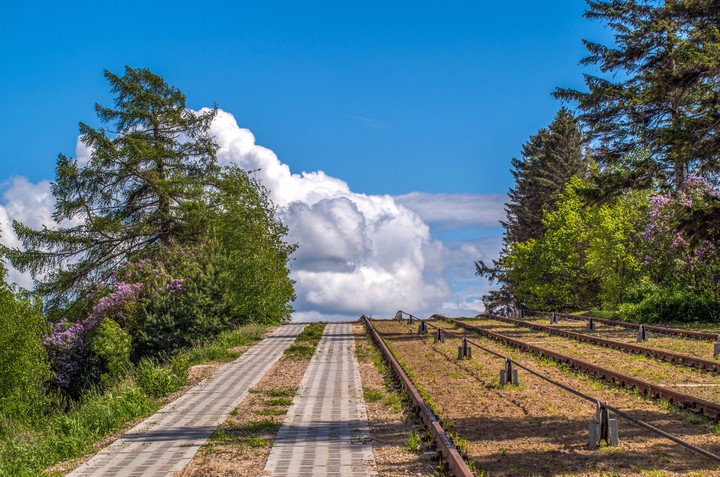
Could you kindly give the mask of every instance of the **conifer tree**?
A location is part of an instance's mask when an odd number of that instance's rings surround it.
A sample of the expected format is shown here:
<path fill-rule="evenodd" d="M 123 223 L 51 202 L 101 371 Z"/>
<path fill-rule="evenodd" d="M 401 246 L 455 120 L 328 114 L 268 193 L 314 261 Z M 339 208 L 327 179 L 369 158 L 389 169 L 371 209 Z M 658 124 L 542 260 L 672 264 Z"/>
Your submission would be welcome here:
<path fill-rule="evenodd" d="M 511 281 L 504 267 L 503 257 L 508 256 L 513 245 L 541 237 L 546 230 L 542 220 L 544 211 L 553 209 L 567 182 L 573 177 L 586 175 L 588 164 L 582 150 L 582 135 L 571 112 L 565 108 L 561 108 L 548 128 L 540 130 L 523 145 L 521 159 L 512 158 L 512 172 L 516 185 L 507 192 L 510 200 L 506 205 L 506 221 L 502 223 L 505 231 L 500 259 L 489 266 L 481 261 L 475 262 L 476 274 L 498 282 L 501 286 L 500 291 L 495 291 L 484 297 L 485 308 L 489 310 L 496 310 L 501 307 L 514 304 Z"/>
<path fill-rule="evenodd" d="M 149 70 L 126 67 L 124 75 L 118 76 L 108 71 L 104 73 L 115 96 L 113 108 L 96 105 L 97 116 L 107 128 L 96 129 L 80 122 L 81 141 L 92 151 L 88 164 L 82 164 L 61 154 L 57 159 L 56 179 L 51 188 L 57 204 L 52 218 L 60 224 L 59 228 L 35 230 L 15 221 L 13 226 L 25 249 L 7 252 L 12 264 L 21 271 L 30 271 L 39 281 L 36 288 L 56 304 L 80 295 L 89 285 L 109 278 L 117 265 L 135 255 L 147 253 L 158 245 L 172 242 L 197 240 L 204 229 L 198 222 L 204 220 L 206 189 L 217 175 L 216 146 L 209 134 L 209 128 L 216 112 L 215 108 L 198 114 L 186 109 L 185 96 Z"/>
<path fill-rule="evenodd" d="M 585 40 L 585 45 L 590 54 L 581 63 L 585 65 L 595 65 L 610 78 L 586 74 L 585 79 L 588 91 L 558 88 L 554 94 L 558 98 L 578 102 L 579 118 L 587 127 L 597 160 L 609 173 L 601 183 L 608 193 L 629 187 L 640 188 L 659 185 L 664 188 L 678 190 L 687 174 L 710 176 L 716 175 L 720 168 L 720 36 L 720 9 L 713 0 L 599 0 L 587 2 L 589 7 L 584 16 L 604 22 L 614 33 L 614 45 L 608 46 Z M 646 151 L 652 160 L 628 163 L 624 157 L 639 150 Z"/>

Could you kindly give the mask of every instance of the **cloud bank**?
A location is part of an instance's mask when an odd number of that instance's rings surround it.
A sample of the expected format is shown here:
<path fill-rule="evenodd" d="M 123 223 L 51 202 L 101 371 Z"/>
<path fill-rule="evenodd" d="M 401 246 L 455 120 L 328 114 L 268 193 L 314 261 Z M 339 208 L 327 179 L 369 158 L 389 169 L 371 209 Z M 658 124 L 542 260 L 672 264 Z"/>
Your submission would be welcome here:
<path fill-rule="evenodd" d="M 350 190 L 346 182 L 329 176 L 321 171 L 294 173 L 271 150 L 256 144 L 254 135 L 247 129 L 239 127 L 231 113 L 220 111 L 210 130 L 219 146 L 218 159 L 221 164 L 236 164 L 247 170 L 253 170 L 268 189 L 282 220 L 290 229 L 288 240 L 300 244 L 291 266 L 297 294 L 295 320 L 356 318 L 363 313 L 379 317 L 392 316 L 398 308 L 421 315 L 436 312 L 476 312 L 480 309 L 479 298 L 489 285 L 473 276 L 473 260 L 493 258 L 499 248 L 498 237 L 468 240 L 444 241 L 434 238 L 433 232 L 460 228 L 468 230 L 494 230 L 502 216 L 504 196 L 490 195 L 413 193 L 400 196 L 361 194 Z M 54 225 L 51 216 L 54 204 L 48 180 L 35 185 L 23 178 L 14 178 L 4 184 L 0 212 L 0 241 L 9 246 L 19 246 L 10 224 L 15 219 L 35 228 Z M 10 279 L 25 287 L 32 286 L 29 277 L 12 271 Z M 89 152 L 79 141 L 75 155 L 81 164 L 87 161 Z"/>

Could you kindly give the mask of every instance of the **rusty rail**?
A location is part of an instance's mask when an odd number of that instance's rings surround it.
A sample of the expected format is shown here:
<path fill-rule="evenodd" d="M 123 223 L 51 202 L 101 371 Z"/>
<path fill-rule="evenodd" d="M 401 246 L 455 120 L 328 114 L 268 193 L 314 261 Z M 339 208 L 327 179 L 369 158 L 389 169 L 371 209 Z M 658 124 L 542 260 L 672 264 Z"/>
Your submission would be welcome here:
<path fill-rule="evenodd" d="M 444 460 L 448 465 L 449 474 L 457 477 L 473 477 L 474 475 L 470 470 L 455 446 L 447 435 L 438 419 L 427 405 L 412 382 L 370 321 L 364 314 L 361 318 L 372 340 L 384 356 L 396 378 L 406 391 L 410 398 L 415 410 L 432 435 Z"/>
<path fill-rule="evenodd" d="M 708 417 L 716 420 L 720 418 L 720 404 L 715 403 L 692 396 L 684 394 L 611 370 L 546 349 L 497 333 L 470 325 L 452 318 L 442 317 L 444 319 L 464 329 L 518 349 L 532 353 L 565 364 L 571 368 L 582 371 L 611 383 L 631 389 L 636 389 L 654 399 L 664 399 L 679 407 Z"/>
<path fill-rule="evenodd" d="M 716 333 L 688 330 L 650 325 L 644 324 L 646 330 L 658 333 L 663 334 L 704 341 L 716 342 L 720 340 L 720 334 Z M 596 322 L 613 326 L 636 329 L 643 323 L 635 323 L 623 321 L 592 317 L 584 315 L 572 315 L 564 313 L 556 313 L 556 317 L 576 321 L 587 321 L 591 319 Z M 540 314 L 548 316 L 553 312 L 549 312 L 530 310 L 523 310 L 524 313 Z"/>
<path fill-rule="evenodd" d="M 720 456 L 698 447 L 662 430 L 630 415 L 606 403 L 602 406 L 611 411 L 616 415 L 665 438 L 694 452 L 698 453 L 715 461 L 720 463 Z M 577 390 L 552 379 L 510 358 L 487 348 L 459 334 L 443 330 L 445 334 L 463 339 L 469 344 L 478 348 L 490 354 L 503 359 L 509 361 L 533 375 L 549 383 L 588 401 L 592 402 L 599 403 L 597 399 L 587 395 Z M 441 315 L 434 314 L 428 319 L 454 321 Z M 440 327 L 429 323 L 425 320 L 427 325 L 440 330 Z"/>
<path fill-rule="evenodd" d="M 664 360 L 703 371 L 714 372 L 720 372 L 720 362 L 713 361 L 663 350 L 654 349 L 644 346 L 596 337 L 585 334 L 568 331 L 525 321 L 491 314 L 482 313 L 477 315 L 476 317 L 484 318 L 524 327 L 554 335 L 568 338 L 613 349 L 639 354 L 658 360 Z"/>

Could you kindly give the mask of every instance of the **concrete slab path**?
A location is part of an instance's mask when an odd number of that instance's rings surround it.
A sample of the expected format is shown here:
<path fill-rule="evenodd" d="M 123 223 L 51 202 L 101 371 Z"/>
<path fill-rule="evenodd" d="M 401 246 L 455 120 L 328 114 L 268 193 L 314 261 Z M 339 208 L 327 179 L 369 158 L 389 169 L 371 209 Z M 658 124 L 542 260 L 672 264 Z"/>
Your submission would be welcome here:
<path fill-rule="evenodd" d="M 326 476 L 365 477 L 377 475 L 370 439 L 368 420 L 363 397 L 358 364 L 354 352 L 354 337 L 352 333 L 352 324 L 328 324 L 301 384 L 283 426 L 278 433 L 265 468 L 265 475 L 288 477 L 321 477 Z"/>
<path fill-rule="evenodd" d="M 224 366 L 211 378 L 202 382 L 174 401 L 168 404 L 75 470 L 69 476 L 127 477 L 144 476 L 158 477 L 170 476 L 183 468 L 217 427 L 226 420 L 228 415 L 247 395 L 249 391 L 281 356 L 285 348 L 290 346 L 305 325 L 287 325 L 281 327 L 268 337 L 250 348 L 237 360 Z"/>

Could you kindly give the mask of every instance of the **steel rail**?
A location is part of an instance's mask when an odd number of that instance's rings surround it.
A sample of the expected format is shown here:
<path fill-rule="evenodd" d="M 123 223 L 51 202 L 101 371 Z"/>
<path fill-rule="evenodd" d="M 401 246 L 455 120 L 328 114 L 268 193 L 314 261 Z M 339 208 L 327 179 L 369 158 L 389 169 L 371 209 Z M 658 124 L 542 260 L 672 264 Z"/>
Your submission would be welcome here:
<path fill-rule="evenodd" d="M 581 370 L 606 381 L 615 384 L 631 389 L 635 389 L 655 399 L 664 399 L 679 407 L 708 417 L 716 420 L 720 418 L 720 404 L 674 391 L 670 389 L 647 382 L 631 376 L 608 369 L 540 347 L 497 333 L 470 325 L 451 318 L 445 319 L 463 328 L 507 345 L 551 359 L 559 363 L 563 363 L 574 369 Z"/>
<path fill-rule="evenodd" d="M 370 321 L 364 314 L 361 318 L 372 340 L 384 356 L 395 376 L 406 391 L 410 398 L 415 410 L 432 435 L 444 460 L 448 465 L 448 472 L 454 477 L 474 477 L 464 460 L 442 427 L 441 423 L 424 401 L 419 392 Z"/>
<path fill-rule="evenodd" d="M 524 327 L 537 331 L 568 338 L 617 350 L 629 352 L 642 355 L 659 360 L 666 361 L 704 371 L 713 372 L 720 372 L 720 362 L 708 360 L 678 353 L 662 350 L 655 349 L 644 346 L 591 336 L 591 335 L 563 330 L 547 326 L 516 319 L 483 313 L 476 315 L 476 318 L 484 318 Z"/>
<path fill-rule="evenodd" d="M 508 357 L 487 348 L 473 341 L 462 335 L 445 330 L 438 326 L 425 322 L 430 326 L 436 329 L 442 330 L 445 334 L 461 339 L 465 339 L 470 344 L 497 357 L 511 361 L 514 365 L 547 382 L 590 402 L 599 403 L 599 400 L 552 379 Z M 618 409 L 606 403 L 602 406 L 611 411 L 620 417 L 661 436 L 675 443 L 715 461 L 720 462 L 720 456 L 689 443 L 681 439 Z M 430 318 L 449 321 L 461 326 L 463 323 L 450 318 L 435 314 Z"/>
<path fill-rule="evenodd" d="M 690 339 L 713 342 L 720 341 L 720 334 L 716 333 L 706 332 L 691 330 L 685 330 L 678 328 L 663 327 L 652 325 L 643 324 L 646 330 L 662 334 L 682 337 Z M 587 321 L 591 319 L 596 322 L 613 326 L 636 329 L 643 323 L 635 323 L 623 321 L 592 317 L 585 315 L 572 315 L 564 313 L 555 313 L 556 317 L 576 321 Z M 542 314 L 548 316 L 553 312 L 538 311 L 534 310 L 521 310 L 525 313 Z"/>

